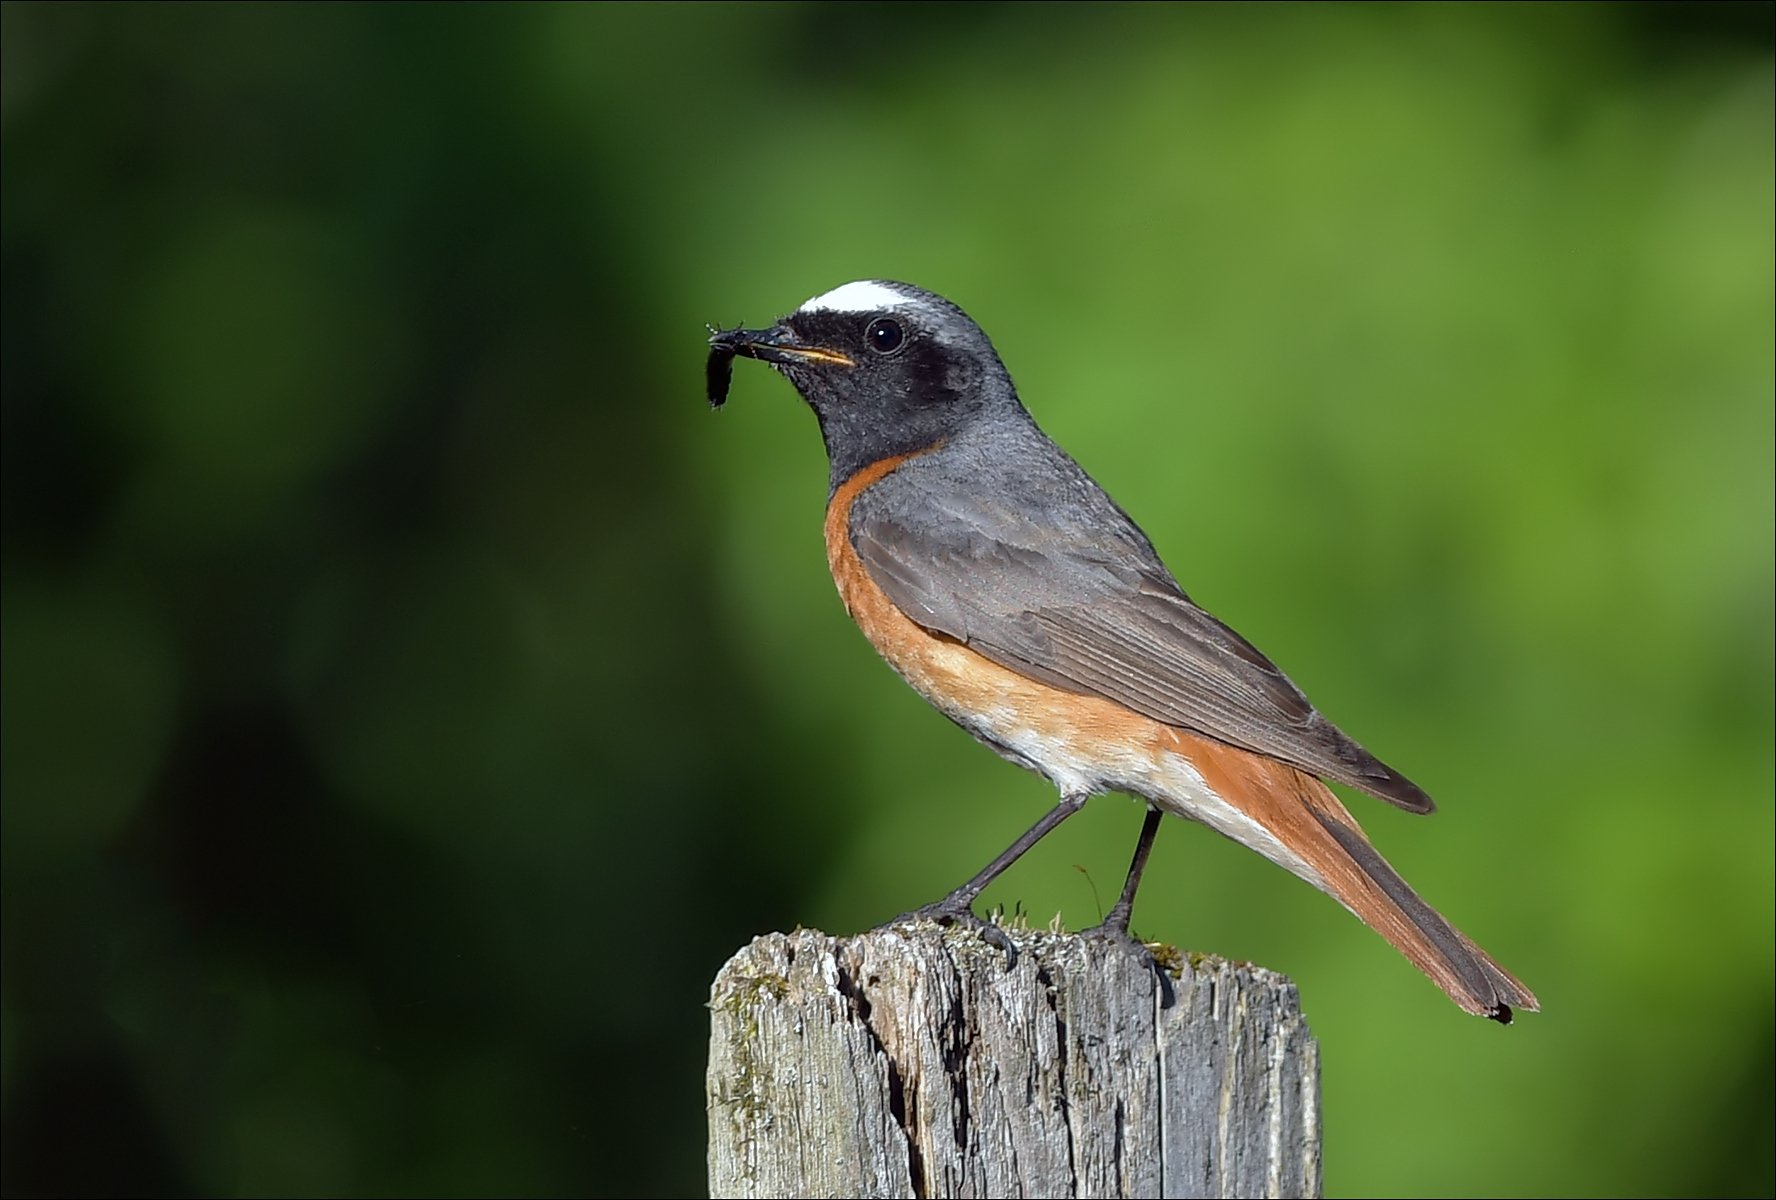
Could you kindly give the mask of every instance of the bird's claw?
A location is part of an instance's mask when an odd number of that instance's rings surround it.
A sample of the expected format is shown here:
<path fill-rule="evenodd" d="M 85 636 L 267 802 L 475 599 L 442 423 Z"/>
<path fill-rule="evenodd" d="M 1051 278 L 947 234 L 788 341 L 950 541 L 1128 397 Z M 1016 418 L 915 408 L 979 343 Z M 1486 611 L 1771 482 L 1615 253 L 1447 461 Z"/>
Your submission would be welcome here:
<path fill-rule="evenodd" d="M 897 925 L 921 921 L 930 921 L 945 927 L 954 926 L 971 929 L 983 940 L 1005 953 L 1007 970 L 1016 967 L 1019 955 L 1018 949 L 1006 931 L 998 924 L 977 916 L 968 902 L 952 897 L 920 907 L 897 917 L 890 924 Z"/>

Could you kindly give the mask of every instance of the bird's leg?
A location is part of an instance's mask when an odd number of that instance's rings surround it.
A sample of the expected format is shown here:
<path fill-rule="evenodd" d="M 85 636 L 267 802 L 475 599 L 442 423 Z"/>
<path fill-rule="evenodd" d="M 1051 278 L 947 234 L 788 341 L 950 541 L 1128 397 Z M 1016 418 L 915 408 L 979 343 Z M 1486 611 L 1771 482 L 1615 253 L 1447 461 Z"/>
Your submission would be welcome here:
<path fill-rule="evenodd" d="M 1009 967 L 1016 964 L 1017 950 L 1008 935 L 998 926 L 977 916 L 972 909 L 973 902 L 988 885 L 1052 830 L 1083 807 L 1087 795 L 1065 795 L 1031 827 L 973 877 L 940 900 L 904 914 L 891 924 L 915 920 L 931 920 L 943 925 L 959 924 L 973 927 L 982 938 L 1005 952 Z"/>
<path fill-rule="evenodd" d="M 1132 935 L 1129 928 L 1134 898 L 1144 871 L 1163 816 L 1160 809 L 1149 805 L 1121 894 L 1101 924 L 1085 932 L 1085 936 L 1093 936 L 1123 944 L 1140 957 L 1153 970 L 1161 988 L 1161 1008 L 1170 1008 L 1176 999 L 1169 973 L 1146 946 Z"/>
<path fill-rule="evenodd" d="M 1128 934 L 1134 898 L 1154 843 L 1163 814 L 1158 808 L 1148 806 L 1139 838 L 1121 894 L 1101 924 L 1107 930 Z"/>

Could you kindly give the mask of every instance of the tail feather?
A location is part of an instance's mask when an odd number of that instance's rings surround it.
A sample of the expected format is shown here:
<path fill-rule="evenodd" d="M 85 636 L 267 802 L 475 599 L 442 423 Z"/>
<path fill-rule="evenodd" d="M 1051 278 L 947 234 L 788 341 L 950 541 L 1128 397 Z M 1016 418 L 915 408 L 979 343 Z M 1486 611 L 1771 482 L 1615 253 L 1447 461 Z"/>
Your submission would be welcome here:
<path fill-rule="evenodd" d="M 1532 992 L 1425 902 L 1372 846 L 1341 803 L 1320 780 L 1293 770 L 1296 794 L 1328 839 L 1315 848 L 1296 847 L 1321 876 L 1321 886 L 1390 942 L 1465 1010 L 1509 1025 L 1514 1009 L 1537 1011 L 1540 1005 Z"/>
<path fill-rule="evenodd" d="M 1509 1024 L 1514 1009 L 1537 1011 L 1540 1005 L 1533 993 L 1427 904 L 1372 846 L 1348 811 L 1320 779 L 1282 762 L 1169 727 L 1160 735 L 1159 745 L 1188 761 L 1191 771 L 1184 785 L 1153 789 L 1147 798 L 1184 816 L 1196 819 L 1253 849 L 1328 893 L 1379 933 L 1466 1011 Z"/>

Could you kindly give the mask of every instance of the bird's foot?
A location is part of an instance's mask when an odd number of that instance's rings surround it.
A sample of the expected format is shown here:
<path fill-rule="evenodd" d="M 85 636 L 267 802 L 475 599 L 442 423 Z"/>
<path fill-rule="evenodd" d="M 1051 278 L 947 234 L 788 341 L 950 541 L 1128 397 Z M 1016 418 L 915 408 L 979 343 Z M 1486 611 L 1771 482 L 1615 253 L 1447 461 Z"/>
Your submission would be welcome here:
<path fill-rule="evenodd" d="M 972 929 L 981 939 L 1005 953 L 1008 970 L 1016 966 L 1019 953 L 1013 941 L 1002 926 L 975 914 L 968 898 L 954 894 L 901 915 L 887 924 L 896 925 L 920 921 L 930 921 L 946 927 L 953 926 Z"/>
<path fill-rule="evenodd" d="M 1161 998 L 1161 1009 L 1169 1009 L 1175 1002 L 1175 991 L 1172 980 L 1172 974 L 1161 954 L 1177 954 L 1171 947 L 1156 943 L 1150 944 L 1135 937 L 1128 929 L 1126 921 L 1118 922 L 1113 918 L 1081 932 L 1078 936 L 1102 941 L 1119 947 L 1136 957 L 1147 969 L 1151 970 L 1158 982 Z"/>

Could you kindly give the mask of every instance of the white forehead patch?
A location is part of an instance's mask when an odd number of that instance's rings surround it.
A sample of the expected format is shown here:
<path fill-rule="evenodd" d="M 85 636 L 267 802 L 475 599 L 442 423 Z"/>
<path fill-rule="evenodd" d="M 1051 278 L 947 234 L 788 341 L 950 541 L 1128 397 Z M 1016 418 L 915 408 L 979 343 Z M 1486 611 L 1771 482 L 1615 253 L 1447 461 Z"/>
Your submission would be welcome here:
<path fill-rule="evenodd" d="M 797 311 L 803 313 L 821 311 L 859 313 L 875 312 L 913 303 L 908 297 L 897 291 L 874 281 L 863 280 L 848 283 L 806 301 Z"/>

